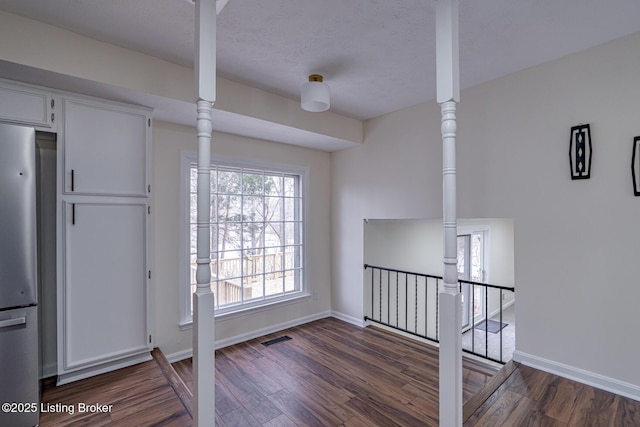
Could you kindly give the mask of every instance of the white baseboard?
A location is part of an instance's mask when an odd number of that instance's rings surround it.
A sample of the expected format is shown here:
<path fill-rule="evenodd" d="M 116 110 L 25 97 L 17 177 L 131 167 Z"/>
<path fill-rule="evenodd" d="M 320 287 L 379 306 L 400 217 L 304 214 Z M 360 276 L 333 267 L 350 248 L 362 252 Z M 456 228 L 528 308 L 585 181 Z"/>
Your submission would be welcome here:
<path fill-rule="evenodd" d="M 293 320 L 270 326 L 242 334 L 216 341 L 215 344 L 215 348 L 219 349 L 243 342 L 269 334 L 324 318 L 329 317 L 333 314 L 329 311 L 325 311 L 319 313 L 294 319 Z M 173 363 L 193 356 L 192 348 L 181 351 L 172 353 L 165 356 L 170 363 Z"/>
<path fill-rule="evenodd" d="M 331 317 L 334 317 L 345 322 L 352 324 L 356 326 L 363 327 L 365 326 L 365 322 L 364 319 L 358 318 L 335 311 L 331 311 Z"/>
<path fill-rule="evenodd" d="M 193 356 L 193 352 L 192 348 L 189 348 L 184 350 L 165 355 L 166 358 L 169 363 L 174 363 L 182 360 L 187 359 Z"/>
<path fill-rule="evenodd" d="M 516 350 L 513 355 L 513 360 L 527 366 L 547 372 L 582 383 L 604 390 L 639 401 L 640 401 L 640 386 L 615 379 L 591 372 L 532 355 Z"/>
<path fill-rule="evenodd" d="M 114 361 L 101 364 L 93 367 L 78 369 L 70 372 L 59 374 L 57 378 L 57 386 L 63 385 L 69 383 L 101 374 L 113 371 L 140 363 L 152 360 L 152 357 L 149 351 L 147 351 L 140 354 L 136 354 Z"/>

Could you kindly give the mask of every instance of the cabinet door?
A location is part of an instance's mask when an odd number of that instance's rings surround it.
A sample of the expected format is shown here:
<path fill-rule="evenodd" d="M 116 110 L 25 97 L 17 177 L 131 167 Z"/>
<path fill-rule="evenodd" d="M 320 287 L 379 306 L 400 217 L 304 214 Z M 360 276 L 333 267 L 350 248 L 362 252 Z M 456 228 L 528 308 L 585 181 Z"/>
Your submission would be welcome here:
<path fill-rule="evenodd" d="M 27 124 L 46 127 L 50 127 L 53 118 L 52 113 L 52 98 L 50 93 L 35 88 L 9 83 L 4 81 L 0 81 L 0 120 L 15 123 Z"/>
<path fill-rule="evenodd" d="M 63 351 L 59 366 L 59 373 L 105 363 L 148 351 L 146 233 L 147 209 L 146 204 L 133 201 L 129 203 L 65 203 L 65 274 L 62 295 L 62 314 L 63 341 L 59 343 Z"/>
<path fill-rule="evenodd" d="M 64 99 L 64 193 L 90 195 L 143 196 L 147 194 L 147 174 L 149 114 L 146 110 L 142 110 L 81 99 Z"/>

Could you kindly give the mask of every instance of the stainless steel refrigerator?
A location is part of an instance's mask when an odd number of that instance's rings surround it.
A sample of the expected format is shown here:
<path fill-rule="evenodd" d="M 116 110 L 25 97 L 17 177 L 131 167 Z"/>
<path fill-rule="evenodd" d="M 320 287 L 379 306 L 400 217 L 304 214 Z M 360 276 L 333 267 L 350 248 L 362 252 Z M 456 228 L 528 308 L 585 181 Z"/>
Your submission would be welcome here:
<path fill-rule="evenodd" d="M 28 427 L 37 425 L 39 416 L 38 342 L 37 285 L 37 227 L 36 190 L 36 152 L 35 129 L 14 125 L 0 124 L 0 406 L 0 426 Z"/>

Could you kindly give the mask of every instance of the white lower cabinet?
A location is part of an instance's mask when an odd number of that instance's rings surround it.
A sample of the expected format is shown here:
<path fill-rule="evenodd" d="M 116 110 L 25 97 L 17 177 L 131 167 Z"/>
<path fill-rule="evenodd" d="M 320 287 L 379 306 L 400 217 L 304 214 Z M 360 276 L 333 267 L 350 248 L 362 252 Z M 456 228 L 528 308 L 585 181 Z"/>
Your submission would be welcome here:
<path fill-rule="evenodd" d="M 148 207 L 145 199 L 88 199 L 79 197 L 75 200 L 67 200 L 63 207 L 64 245 L 64 278 L 61 291 L 58 296 L 59 317 L 58 364 L 59 384 L 65 383 L 149 359 L 150 341 L 147 306 L 148 297 L 147 236 Z"/>

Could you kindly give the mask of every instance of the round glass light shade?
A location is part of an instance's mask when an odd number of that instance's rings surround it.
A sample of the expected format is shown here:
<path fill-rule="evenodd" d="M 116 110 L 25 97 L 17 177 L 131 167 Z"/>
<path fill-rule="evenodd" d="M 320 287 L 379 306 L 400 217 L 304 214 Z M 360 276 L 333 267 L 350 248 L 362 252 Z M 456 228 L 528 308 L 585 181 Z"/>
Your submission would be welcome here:
<path fill-rule="evenodd" d="M 301 95 L 301 109 L 311 112 L 320 112 L 328 110 L 330 107 L 330 89 L 327 83 L 316 81 L 312 81 L 303 84 Z"/>

